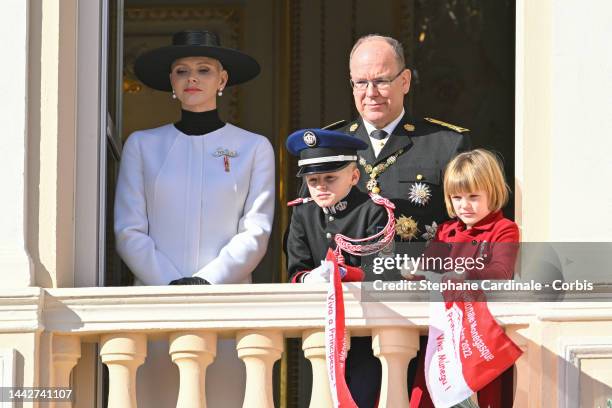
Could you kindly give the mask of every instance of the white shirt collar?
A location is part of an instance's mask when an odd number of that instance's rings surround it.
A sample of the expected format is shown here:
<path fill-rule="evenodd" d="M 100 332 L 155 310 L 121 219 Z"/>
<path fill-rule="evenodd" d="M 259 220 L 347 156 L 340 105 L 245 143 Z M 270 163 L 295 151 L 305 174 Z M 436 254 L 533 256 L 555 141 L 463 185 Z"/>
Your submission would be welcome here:
<path fill-rule="evenodd" d="M 402 111 L 400 115 L 381 130 L 383 130 L 388 134 L 385 138 L 380 140 L 372 138 L 370 135 L 376 128 L 375 126 L 365 120 L 363 120 L 365 128 L 368 134 L 370 141 L 375 157 L 378 157 L 384 146 L 389 139 L 390 136 L 404 115 L 406 110 L 402 109 Z"/>
<path fill-rule="evenodd" d="M 402 111 L 399 116 L 382 129 L 380 130 L 384 130 L 388 135 L 392 134 L 393 131 L 404 115 L 405 113 L 405 109 L 402 109 Z M 374 125 L 363 119 L 364 125 L 366 129 L 368 135 L 370 135 L 373 131 L 377 129 Z"/>

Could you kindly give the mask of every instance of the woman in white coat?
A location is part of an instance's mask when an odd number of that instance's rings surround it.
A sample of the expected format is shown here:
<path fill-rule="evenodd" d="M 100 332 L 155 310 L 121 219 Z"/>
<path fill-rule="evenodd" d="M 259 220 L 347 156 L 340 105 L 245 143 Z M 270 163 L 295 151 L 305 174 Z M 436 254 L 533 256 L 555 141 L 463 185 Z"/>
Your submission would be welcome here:
<path fill-rule="evenodd" d="M 217 96 L 221 98 L 224 88 L 250 80 L 260 72 L 259 65 L 253 58 L 239 51 L 222 47 L 216 34 L 205 31 L 184 31 L 174 35 L 172 45 L 150 51 L 140 56 L 135 63 L 135 73 L 142 82 L 151 88 L 170 92 L 181 104 L 182 113 L 180 122 L 133 133 L 126 142 L 123 150 L 115 203 L 115 230 L 117 250 L 136 278 L 137 285 L 250 283 L 252 272 L 265 254 L 273 220 L 275 175 L 273 149 L 267 138 L 247 131 L 220 120 L 217 110 Z M 147 395 L 156 407 L 175 406 L 176 398 L 166 378 L 159 386 L 154 383 L 162 370 L 178 371 L 172 366 L 166 350 L 164 362 L 150 370 L 154 345 L 139 375 L 139 398 Z M 223 375 L 223 381 L 231 381 L 230 376 Z"/>

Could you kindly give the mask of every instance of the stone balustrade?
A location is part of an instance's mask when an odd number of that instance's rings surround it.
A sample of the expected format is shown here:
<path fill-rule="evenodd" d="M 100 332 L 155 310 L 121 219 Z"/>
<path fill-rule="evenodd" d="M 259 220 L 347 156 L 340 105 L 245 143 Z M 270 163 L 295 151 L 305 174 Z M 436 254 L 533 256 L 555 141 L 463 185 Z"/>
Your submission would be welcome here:
<path fill-rule="evenodd" d="M 169 358 L 177 365 L 180 377 L 180 389 L 176 399 L 179 407 L 206 407 L 205 387 L 206 369 L 215 359 L 217 338 L 235 338 L 238 355 L 246 366 L 247 380 L 243 407 L 273 407 L 272 390 L 272 368 L 283 352 L 284 338 L 300 336 L 305 357 L 311 362 L 313 373 L 311 407 L 332 406 L 325 364 L 324 324 L 326 285 L 263 284 L 259 285 L 226 285 L 214 286 L 27 289 L 39 295 L 23 296 L 38 305 L 27 308 L 17 301 L 12 303 L 25 314 L 20 316 L 22 327 L 33 327 L 51 334 L 50 360 L 53 386 L 69 386 L 71 371 L 79 359 L 82 343 L 98 343 L 100 359 L 109 369 L 108 407 L 136 407 L 136 371 L 147 356 L 147 338 L 165 336 L 169 341 Z M 383 372 L 379 407 L 407 407 L 406 368 L 419 349 L 419 334 L 426 334 L 428 319 L 428 303 L 424 301 L 362 301 L 361 285 L 357 283 L 344 284 L 346 325 L 352 336 L 371 335 L 374 355 L 381 360 Z M 516 407 L 537 407 L 541 403 L 532 397 L 534 390 L 542 389 L 543 377 L 539 366 L 542 320 L 559 321 L 566 315 L 574 321 L 583 310 L 584 320 L 594 315 L 599 320 L 612 320 L 612 306 L 599 304 L 519 303 L 490 302 L 490 310 L 525 354 L 517 361 Z M 4 307 L 0 314 L 8 312 Z"/>

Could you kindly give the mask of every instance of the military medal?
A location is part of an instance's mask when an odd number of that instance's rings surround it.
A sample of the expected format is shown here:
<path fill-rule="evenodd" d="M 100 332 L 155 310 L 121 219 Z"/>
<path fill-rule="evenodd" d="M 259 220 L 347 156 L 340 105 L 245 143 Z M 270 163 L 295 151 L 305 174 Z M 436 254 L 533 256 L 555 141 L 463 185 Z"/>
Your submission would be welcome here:
<path fill-rule="evenodd" d="M 213 154 L 214 157 L 223 157 L 223 163 L 225 173 L 230 171 L 230 157 L 235 157 L 237 156 L 237 152 L 224 148 L 219 147 Z"/>
<path fill-rule="evenodd" d="M 410 188 L 409 194 L 408 195 L 411 202 L 419 206 L 424 206 L 430 201 L 431 197 L 431 192 L 430 187 L 423 183 L 418 182 L 413 184 Z"/>
<path fill-rule="evenodd" d="M 364 158 L 360 156 L 359 159 L 359 163 L 364 169 L 366 173 L 370 176 L 370 180 L 367 182 L 366 186 L 367 190 L 375 194 L 379 194 L 381 190 L 378 184 L 377 177 L 384 172 L 391 166 L 396 163 L 397 159 L 404 151 L 404 149 L 400 149 L 394 154 L 386 159 L 384 163 L 381 163 L 375 166 L 368 164 Z"/>
<path fill-rule="evenodd" d="M 426 239 L 424 240 L 429 241 L 431 240 L 435 237 L 438 227 L 437 223 L 434 220 L 431 225 L 425 225 L 425 228 L 426 232 L 421 235 L 421 238 Z"/>
<path fill-rule="evenodd" d="M 419 232 L 418 227 L 418 223 L 411 217 L 407 217 L 403 215 L 396 219 L 395 230 L 397 235 L 403 240 L 407 240 L 409 241 L 416 237 L 417 233 Z"/>

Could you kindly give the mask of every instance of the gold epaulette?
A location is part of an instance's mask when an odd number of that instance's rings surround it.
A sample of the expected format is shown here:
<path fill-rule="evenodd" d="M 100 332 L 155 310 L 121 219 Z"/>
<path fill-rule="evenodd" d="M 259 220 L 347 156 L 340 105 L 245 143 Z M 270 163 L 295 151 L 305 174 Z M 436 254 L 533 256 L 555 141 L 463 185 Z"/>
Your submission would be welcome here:
<path fill-rule="evenodd" d="M 430 118 L 424 118 L 425 120 L 438 125 L 446 127 L 459 133 L 461 133 L 469 131 L 469 129 L 450 124 L 436 119 Z"/>

